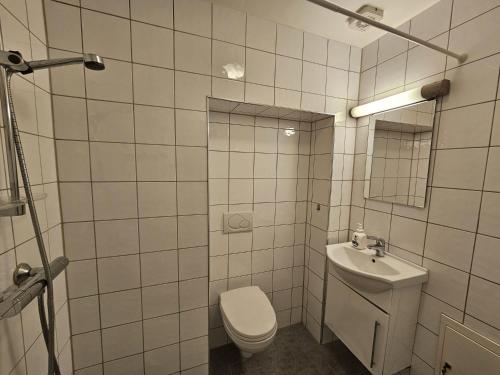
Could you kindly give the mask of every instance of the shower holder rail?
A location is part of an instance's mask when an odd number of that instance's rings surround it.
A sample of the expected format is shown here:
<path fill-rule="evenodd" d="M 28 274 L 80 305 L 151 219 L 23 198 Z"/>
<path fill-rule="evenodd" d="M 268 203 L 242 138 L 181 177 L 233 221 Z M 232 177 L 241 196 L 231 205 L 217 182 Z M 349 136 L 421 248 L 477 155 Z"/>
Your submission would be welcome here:
<path fill-rule="evenodd" d="M 22 216 L 26 210 L 25 206 L 27 202 L 26 197 L 22 196 L 18 198 L 20 199 L 15 200 L 9 197 L 0 197 L 0 217 L 11 216 L 18 216 L 20 212 Z M 39 194 L 34 194 L 34 200 L 37 201 L 46 199 L 48 195 L 47 193 L 41 193 Z"/>

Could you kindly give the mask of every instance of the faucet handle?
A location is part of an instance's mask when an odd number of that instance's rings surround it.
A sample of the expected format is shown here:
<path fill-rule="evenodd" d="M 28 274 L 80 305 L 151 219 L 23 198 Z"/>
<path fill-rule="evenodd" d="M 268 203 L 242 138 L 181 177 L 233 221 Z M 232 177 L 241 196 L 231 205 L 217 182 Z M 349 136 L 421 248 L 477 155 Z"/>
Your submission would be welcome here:
<path fill-rule="evenodd" d="M 375 240 L 376 241 L 376 245 L 383 246 L 385 246 L 385 239 L 381 238 L 382 237 L 372 236 L 367 236 L 367 238 L 371 240 Z"/>

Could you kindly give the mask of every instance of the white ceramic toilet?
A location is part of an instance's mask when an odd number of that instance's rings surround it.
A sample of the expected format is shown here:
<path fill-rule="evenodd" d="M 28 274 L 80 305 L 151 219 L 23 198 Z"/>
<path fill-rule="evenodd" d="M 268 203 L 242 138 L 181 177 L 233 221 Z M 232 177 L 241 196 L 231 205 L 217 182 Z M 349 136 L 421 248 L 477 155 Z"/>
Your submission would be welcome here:
<path fill-rule="evenodd" d="M 272 342 L 276 334 L 277 328 L 276 314 L 272 306 L 264 292 L 257 286 L 251 286 L 231 290 L 220 294 L 220 308 L 224 326 L 228 335 L 235 344 L 240 349 L 241 355 L 245 358 L 250 358 L 252 354 L 265 350 Z"/>

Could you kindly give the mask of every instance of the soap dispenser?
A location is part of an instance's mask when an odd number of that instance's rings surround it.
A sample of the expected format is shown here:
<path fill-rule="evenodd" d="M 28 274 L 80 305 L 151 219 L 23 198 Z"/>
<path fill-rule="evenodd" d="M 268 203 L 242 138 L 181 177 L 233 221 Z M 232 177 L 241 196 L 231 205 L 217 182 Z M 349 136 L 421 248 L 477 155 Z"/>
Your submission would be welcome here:
<path fill-rule="evenodd" d="M 352 246 L 357 249 L 362 250 L 367 248 L 367 236 L 363 228 L 361 223 L 359 223 L 358 222 L 356 231 L 353 233 L 352 242 Z"/>

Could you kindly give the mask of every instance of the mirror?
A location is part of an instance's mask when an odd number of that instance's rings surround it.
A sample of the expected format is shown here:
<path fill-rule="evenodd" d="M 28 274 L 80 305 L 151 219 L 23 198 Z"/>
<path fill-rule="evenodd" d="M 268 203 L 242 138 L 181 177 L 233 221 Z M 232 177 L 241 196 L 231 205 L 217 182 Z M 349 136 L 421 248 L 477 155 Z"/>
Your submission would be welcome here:
<path fill-rule="evenodd" d="M 436 101 L 434 100 L 376 114 L 370 116 L 364 194 L 365 198 L 416 207 L 424 207 L 429 166 L 434 118 Z"/>

